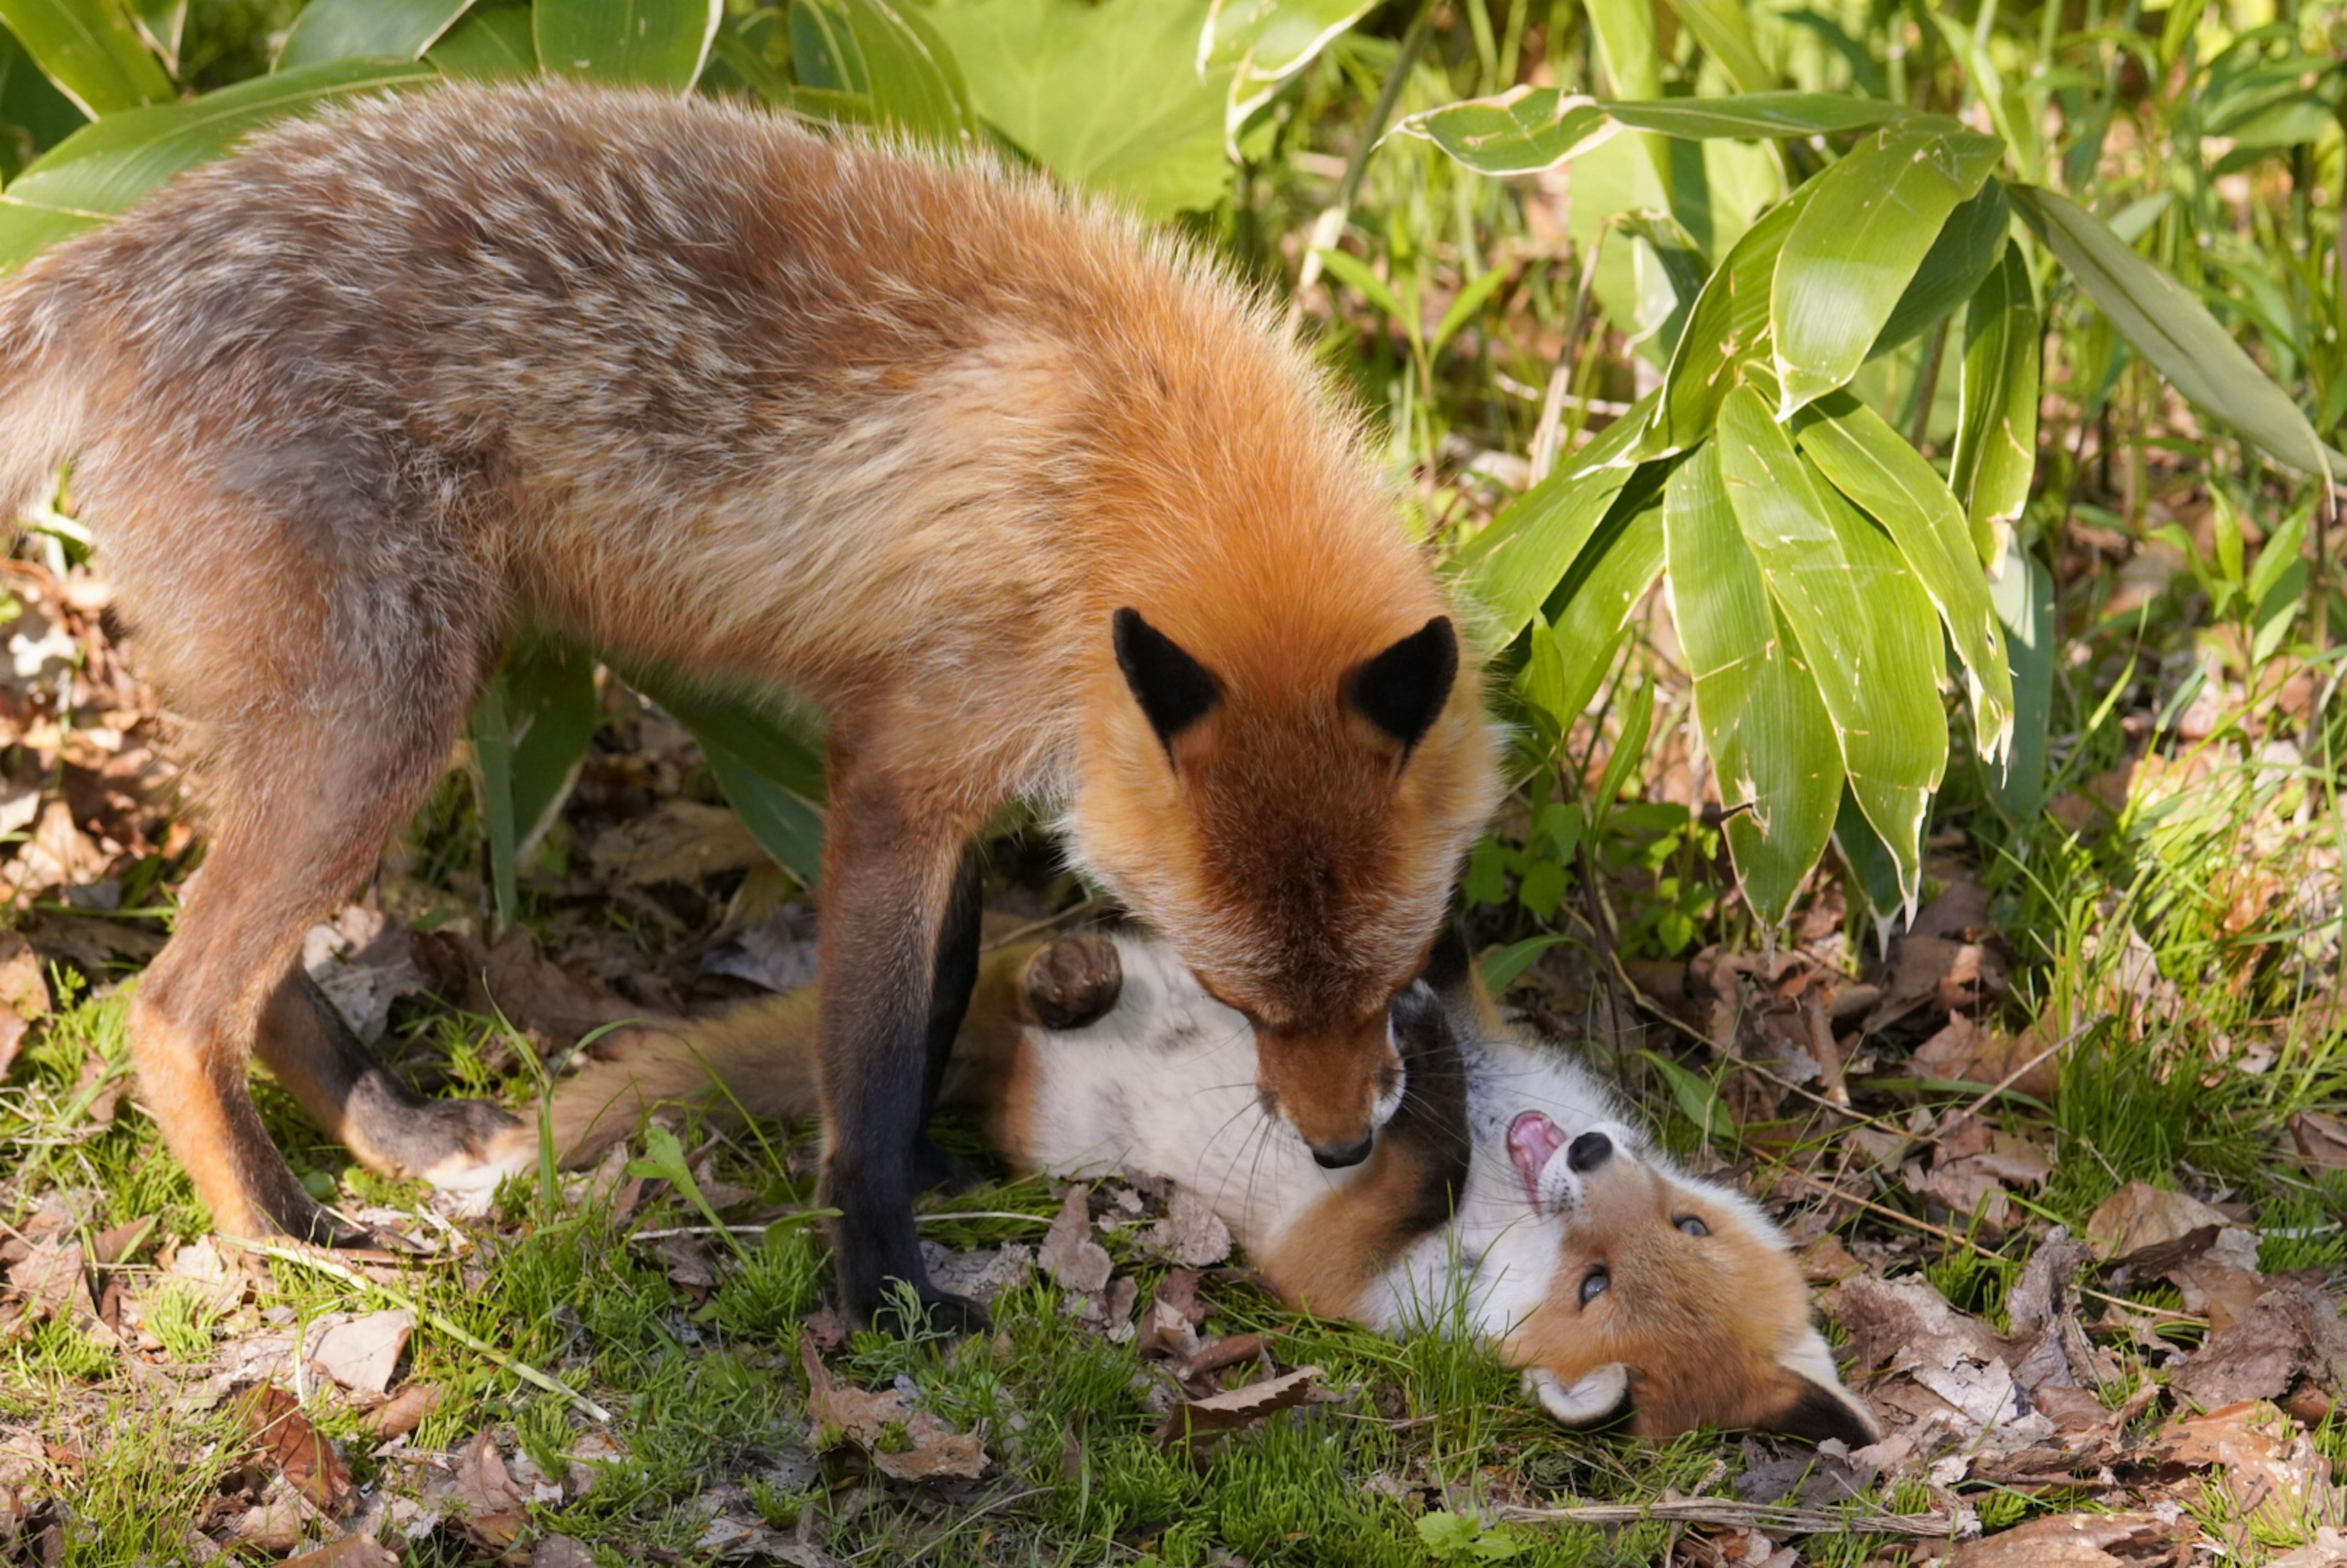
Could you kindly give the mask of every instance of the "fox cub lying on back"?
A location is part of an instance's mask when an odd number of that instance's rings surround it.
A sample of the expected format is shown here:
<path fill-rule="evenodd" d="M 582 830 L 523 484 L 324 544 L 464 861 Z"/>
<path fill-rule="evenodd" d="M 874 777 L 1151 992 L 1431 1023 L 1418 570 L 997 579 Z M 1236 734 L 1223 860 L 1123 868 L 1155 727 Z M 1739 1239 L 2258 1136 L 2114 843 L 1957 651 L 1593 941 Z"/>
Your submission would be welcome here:
<path fill-rule="evenodd" d="M 1255 1040 L 1244 1018 L 1210 998 L 1170 949 L 1155 940 L 1081 937 L 997 952 L 984 965 L 946 1093 L 983 1111 L 995 1146 L 1016 1172 L 1093 1175 L 1129 1166 L 1173 1177 L 1207 1198 L 1249 1257 L 1289 1304 L 1395 1333 L 1464 1324 L 1491 1338 L 1549 1412 L 1575 1426 L 1629 1414 L 1634 1430 L 1656 1437 L 1708 1424 L 1863 1443 L 1878 1435 L 1873 1417 L 1840 1383 L 1784 1238 L 1747 1199 L 1722 1185 L 1688 1177 L 1647 1142 L 1613 1095 L 1561 1050 L 1517 1039 L 1499 1022 L 1455 939 L 1440 943 L 1425 979 L 1396 1000 L 1394 1031 L 1408 1069 L 1404 1097 L 1366 1163 L 1332 1172 L 1262 1108 L 1255 1088 Z M 794 1118 L 818 1103 L 811 988 L 677 1030 L 636 1030 L 557 1089 L 551 1112 L 556 1147 L 567 1163 L 589 1162 L 662 1102 Z M 498 1153 L 507 1169 L 526 1170 L 537 1158 L 535 1133 L 517 1130 Z"/>

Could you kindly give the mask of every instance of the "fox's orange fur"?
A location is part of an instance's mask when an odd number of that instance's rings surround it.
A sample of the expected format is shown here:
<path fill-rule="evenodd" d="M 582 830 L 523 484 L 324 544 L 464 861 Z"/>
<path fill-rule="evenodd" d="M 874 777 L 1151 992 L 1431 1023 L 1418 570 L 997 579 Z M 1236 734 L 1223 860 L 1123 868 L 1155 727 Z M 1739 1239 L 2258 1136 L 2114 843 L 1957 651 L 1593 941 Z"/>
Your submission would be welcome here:
<path fill-rule="evenodd" d="M 306 923 L 358 879 L 427 787 L 513 627 L 525 618 L 709 682 L 790 686 L 828 715 L 831 797 L 821 951 L 823 1054 L 844 1284 L 861 1310 L 892 1275 L 923 1286 L 908 1196 L 937 1168 L 922 1135 L 924 1056 L 951 1036 L 970 968 L 974 912 L 956 893 L 965 842 L 1011 795 L 1064 803 L 1071 850 L 1261 1031 L 1264 1087 L 1292 1127 L 1335 1159 L 1358 1159 L 1397 1085 L 1385 1007 L 1427 948 L 1458 856 L 1493 798 L 1479 682 L 1347 415 L 1262 308 L 1197 256 L 1028 177 L 808 132 L 712 102 L 548 85 L 523 90 L 448 88 L 273 129 L 111 224 L 61 243 L 0 286 L 0 497 L 22 502 L 70 456 L 79 511 L 95 528 L 146 665 L 204 735 L 212 837 L 171 944 L 143 980 L 130 1025 L 147 1100 L 224 1229 L 335 1235 L 263 1137 L 242 1081 L 256 1039 L 330 1124 L 347 1124 L 373 1163 L 461 1177 L 495 1119 L 403 1099 L 305 1008 L 273 1004 Z"/>
<path fill-rule="evenodd" d="M 1387 1329 L 1488 1333 L 1547 1410 L 1577 1425 L 1627 1411 L 1637 1432 L 1662 1436 L 1705 1425 L 1759 1428 L 1862 1443 L 1875 1434 L 1873 1417 L 1844 1389 L 1810 1313 L 1801 1271 L 1776 1227 L 1732 1188 L 1688 1177 L 1647 1145 L 1608 1093 L 1556 1049 L 1519 1040 L 1498 1020 L 1464 963 L 1450 964 L 1440 995 L 1416 991 L 1396 1011 L 1412 1075 L 1406 1100 L 1367 1163 L 1338 1173 L 1317 1170 L 1250 1101 L 1243 1068 L 1255 1048 L 1236 1017 L 1212 1004 L 1160 945 L 1089 937 L 999 952 L 986 962 L 963 1032 L 956 1093 L 984 1112 L 996 1147 L 1016 1173 L 1106 1173 L 1124 1163 L 1181 1179 L 1208 1199 L 1278 1294 L 1291 1305 Z M 803 990 L 706 1020 L 628 1032 L 557 1088 L 551 1106 L 555 1148 L 569 1164 L 590 1162 L 656 1102 L 792 1118 L 813 1109 L 812 998 Z M 535 1132 L 518 1130 L 497 1152 L 504 1168 L 524 1169 L 537 1157 Z"/>

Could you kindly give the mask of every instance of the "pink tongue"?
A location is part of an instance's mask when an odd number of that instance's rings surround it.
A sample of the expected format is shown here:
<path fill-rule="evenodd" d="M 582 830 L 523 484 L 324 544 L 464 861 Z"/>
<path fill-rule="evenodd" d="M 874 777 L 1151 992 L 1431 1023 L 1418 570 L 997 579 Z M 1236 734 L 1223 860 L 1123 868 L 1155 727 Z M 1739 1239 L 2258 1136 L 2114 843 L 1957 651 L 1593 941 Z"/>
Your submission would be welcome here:
<path fill-rule="evenodd" d="M 1538 1208 L 1540 1177 L 1547 1163 L 1564 1142 L 1563 1133 L 1546 1115 L 1534 1110 L 1521 1113 L 1510 1125 L 1507 1139 L 1509 1152 L 1531 1202 Z"/>

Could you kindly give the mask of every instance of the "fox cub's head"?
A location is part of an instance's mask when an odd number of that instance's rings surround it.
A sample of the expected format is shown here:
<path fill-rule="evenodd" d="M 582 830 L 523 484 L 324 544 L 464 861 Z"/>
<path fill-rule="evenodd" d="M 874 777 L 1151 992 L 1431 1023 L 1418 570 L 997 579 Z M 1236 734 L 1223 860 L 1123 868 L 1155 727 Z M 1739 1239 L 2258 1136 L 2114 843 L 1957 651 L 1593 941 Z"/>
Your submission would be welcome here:
<path fill-rule="evenodd" d="M 1557 1235 L 1553 1276 L 1544 1297 L 1506 1342 L 1510 1360 L 1527 1368 L 1526 1386 L 1560 1421 L 1583 1426 L 1628 1414 L 1635 1431 L 1658 1437 L 1706 1425 L 1756 1429 L 1862 1446 L 1879 1435 L 1873 1417 L 1842 1387 L 1825 1341 L 1811 1322 L 1806 1284 L 1779 1232 L 1741 1194 L 1683 1175 L 1645 1153 L 1633 1132 L 1617 1126 L 1588 1130 L 1568 1139 L 1541 1111 L 1517 1114 L 1506 1134 L 1511 1162 L 1534 1214 Z"/>
<path fill-rule="evenodd" d="M 1329 1167 L 1358 1163 L 1400 1101 L 1403 1070 L 1387 1023 L 1390 999 L 1419 969 L 1440 922 L 1460 860 L 1492 804 L 1494 767 L 1479 683 L 1447 616 L 1418 616 L 1405 628 L 1331 636 L 1310 582 L 1292 585 L 1302 610 L 1293 626 L 1259 615 L 1236 630 L 1201 617 L 1156 624 L 1131 607 L 1115 611 L 1107 633 L 1071 824 L 1074 850 L 1134 912 L 1163 933 L 1208 992 L 1248 1019 L 1256 1033 L 1261 1095 Z"/>

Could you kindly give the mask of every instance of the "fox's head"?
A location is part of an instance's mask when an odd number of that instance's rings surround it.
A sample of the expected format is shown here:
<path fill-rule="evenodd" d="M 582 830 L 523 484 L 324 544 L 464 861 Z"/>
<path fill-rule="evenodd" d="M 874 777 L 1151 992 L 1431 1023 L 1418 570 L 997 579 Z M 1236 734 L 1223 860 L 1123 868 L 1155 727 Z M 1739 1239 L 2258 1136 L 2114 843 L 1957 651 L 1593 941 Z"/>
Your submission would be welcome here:
<path fill-rule="evenodd" d="M 1811 1322 L 1807 1286 L 1780 1234 L 1742 1195 L 1676 1172 L 1644 1154 L 1634 1134 L 1620 1127 L 1588 1130 L 1568 1140 L 1544 1113 L 1530 1110 L 1515 1117 L 1506 1135 L 1511 1160 L 1535 1216 L 1557 1235 L 1551 1286 L 1502 1347 L 1511 1362 L 1526 1368 L 1525 1386 L 1556 1419 L 1576 1427 L 1627 1417 L 1640 1435 L 1663 1436 L 1703 1426 L 1752 1429 L 1862 1446 L 1881 1435 L 1873 1417 L 1841 1384 L 1826 1342 Z"/>
<path fill-rule="evenodd" d="M 1236 632 L 1203 616 L 1156 622 L 1132 607 L 1116 610 L 1108 626 L 1070 828 L 1076 854 L 1137 915 L 1163 934 L 1210 995 L 1245 1016 L 1255 1030 L 1260 1095 L 1328 1167 L 1358 1163 L 1400 1101 L 1404 1071 L 1387 1021 L 1391 999 L 1419 970 L 1440 924 L 1461 857 L 1493 803 L 1495 766 L 1478 682 L 1447 615 L 1414 613 L 1404 626 L 1369 624 L 1332 636 L 1319 606 L 1287 628 L 1256 609 L 1255 619 Z M 1295 584 L 1298 600 L 1313 600 L 1315 584 Z"/>

